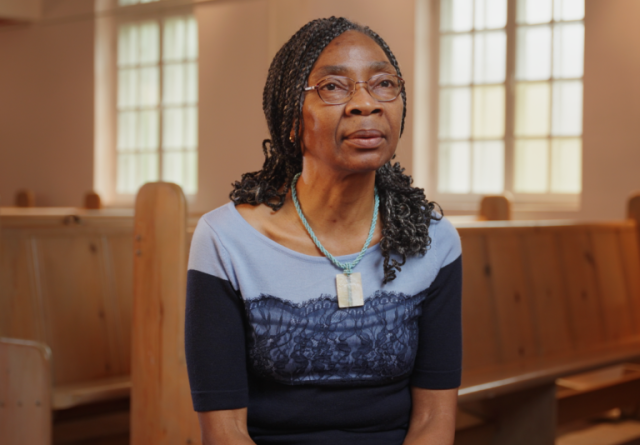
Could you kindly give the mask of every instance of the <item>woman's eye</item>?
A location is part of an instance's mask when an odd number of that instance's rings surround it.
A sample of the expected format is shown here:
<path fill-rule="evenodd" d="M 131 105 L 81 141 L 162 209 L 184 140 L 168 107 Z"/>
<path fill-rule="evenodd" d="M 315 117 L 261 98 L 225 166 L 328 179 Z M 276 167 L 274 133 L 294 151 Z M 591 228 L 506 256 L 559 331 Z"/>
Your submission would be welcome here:
<path fill-rule="evenodd" d="M 325 84 L 322 88 L 326 90 L 331 91 L 335 90 L 337 88 L 336 84 L 332 83 Z"/>

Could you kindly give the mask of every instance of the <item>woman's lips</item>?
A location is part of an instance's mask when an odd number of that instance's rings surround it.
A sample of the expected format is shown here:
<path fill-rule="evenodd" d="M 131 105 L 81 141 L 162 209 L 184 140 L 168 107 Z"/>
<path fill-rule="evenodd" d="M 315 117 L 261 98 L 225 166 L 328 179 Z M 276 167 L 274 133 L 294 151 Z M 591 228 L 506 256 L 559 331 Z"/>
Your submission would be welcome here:
<path fill-rule="evenodd" d="M 347 135 L 346 140 L 352 144 L 358 147 L 363 148 L 375 148 L 381 144 L 384 137 L 381 131 L 375 130 L 361 130 L 354 132 Z"/>

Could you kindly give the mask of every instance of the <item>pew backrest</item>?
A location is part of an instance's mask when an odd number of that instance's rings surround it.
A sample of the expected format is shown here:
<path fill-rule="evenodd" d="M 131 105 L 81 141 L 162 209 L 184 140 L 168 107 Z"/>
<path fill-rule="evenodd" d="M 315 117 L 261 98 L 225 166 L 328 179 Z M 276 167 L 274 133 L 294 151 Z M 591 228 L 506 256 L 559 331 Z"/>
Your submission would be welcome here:
<path fill-rule="evenodd" d="M 463 251 L 463 289 L 464 365 L 465 373 L 498 367 L 519 367 L 560 357 L 569 357 L 637 342 L 640 337 L 640 264 L 636 223 L 631 220 L 608 223 L 518 222 L 490 222 L 479 224 L 458 225 Z"/>
<path fill-rule="evenodd" d="M 133 216 L 131 211 L 87 211 L 80 209 L 31 209 L 1 208 L 0 216 L 2 250 L 0 257 L 0 336 L 38 341 L 48 345 L 53 350 L 53 385 L 57 386 L 130 374 L 130 335 L 132 292 L 132 272 Z"/>

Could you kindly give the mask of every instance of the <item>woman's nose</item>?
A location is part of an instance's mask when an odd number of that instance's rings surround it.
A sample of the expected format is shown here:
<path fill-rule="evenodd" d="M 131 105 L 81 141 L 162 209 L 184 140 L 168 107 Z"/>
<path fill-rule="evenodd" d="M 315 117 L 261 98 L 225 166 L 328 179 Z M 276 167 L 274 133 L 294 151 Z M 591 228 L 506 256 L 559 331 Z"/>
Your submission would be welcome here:
<path fill-rule="evenodd" d="M 379 102 L 373 98 L 368 89 L 368 86 L 366 82 L 358 82 L 355 86 L 355 90 L 351 99 L 347 102 L 345 111 L 349 114 L 356 115 L 367 115 L 381 112 L 382 108 Z"/>

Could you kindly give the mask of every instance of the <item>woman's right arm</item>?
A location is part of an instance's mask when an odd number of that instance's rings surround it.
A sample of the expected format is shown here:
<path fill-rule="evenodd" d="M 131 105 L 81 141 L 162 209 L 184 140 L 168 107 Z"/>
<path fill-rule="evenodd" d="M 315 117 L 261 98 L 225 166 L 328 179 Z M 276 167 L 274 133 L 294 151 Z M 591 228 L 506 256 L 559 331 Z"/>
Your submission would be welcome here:
<path fill-rule="evenodd" d="M 241 409 L 223 410 L 202 412 L 198 412 L 198 416 L 201 428 L 203 445 L 255 445 L 255 443 L 250 437 L 247 428 L 247 408 L 239 408 Z"/>

